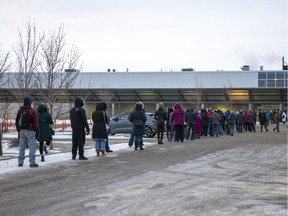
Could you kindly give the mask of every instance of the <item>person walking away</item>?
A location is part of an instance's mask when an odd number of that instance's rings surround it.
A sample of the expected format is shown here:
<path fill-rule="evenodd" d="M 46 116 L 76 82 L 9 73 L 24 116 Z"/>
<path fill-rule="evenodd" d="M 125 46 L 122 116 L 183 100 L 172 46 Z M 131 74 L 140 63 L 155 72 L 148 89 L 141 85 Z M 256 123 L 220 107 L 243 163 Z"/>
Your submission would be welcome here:
<path fill-rule="evenodd" d="M 163 141 L 164 130 L 165 126 L 165 122 L 167 119 L 167 114 L 165 110 L 164 109 L 164 105 L 161 101 L 159 104 L 159 108 L 158 109 L 155 113 L 154 117 L 157 121 L 157 136 L 158 144 L 164 144 Z"/>
<path fill-rule="evenodd" d="M 176 134 L 175 141 L 179 142 L 179 139 L 182 143 L 184 140 L 184 130 L 185 114 L 183 109 L 180 103 L 176 103 L 174 107 L 174 110 L 172 114 L 171 115 L 171 121 L 173 125 L 173 127 L 175 127 Z"/>
<path fill-rule="evenodd" d="M 236 115 L 234 110 L 231 110 L 231 112 L 228 118 L 229 118 L 230 135 L 233 136 L 234 134 L 234 129 L 236 122 Z"/>
<path fill-rule="evenodd" d="M 274 119 L 274 123 L 276 124 L 275 128 L 273 128 L 273 132 L 275 132 L 276 129 L 278 133 L 279 131 L 280 133 L 279 125 L 281 121 L 281 118 L 278 110 L 275 111 Z"/>
<path fill-rule="evenodd" d="M 37 107 L 38 114 L 38 118 L 40 130 L 38 134 L 37 139 L 39 142 L 39 150 L 41 157 L 41 162 L 44 162 L 45 160 L 43 152 L 48 153 L 47 148 L 47 146 L 49 146 L 52 139 L 52 131 L 53 121 L 51 116 L 47 108 L 44 104 L 39 104 L 38 109 Z M 43 143 L 46 142 L 45 144 Z"/>
<path fill-rule="evenodd" d="M 143 135 L 145 132 L 145 123 L 147 120 L 146 116 L 143 109 L 142 103 L 137 103 L 135 109 L 131 115 L 129 121 L 133 123 L 133 128 L 134 140 L 135 150 L 137 150 L 139 146 L 140 148 L 140 150 L 144 150 L 143 145 Z"/>
<path fill-rule="evenodd" d="M 268 122 L 266 118 L 266 113 L 264 112 L 260 115 L 259 116 L 259 120 L 261 128 L 261 132 L 263 132 L 263 125 L 264 127 L 266 131 L 266 132 L 270 130 L 267 129 L 268 123 Z"/>
<path fill-rule="evenodd" d="M 186 113 L 185 118 L 185 120 L 187 124 L 188 128 L 186 136 L 186 140 L 194 140 L 195 138 L 195 126 L 196 116 L 193 109 L 192 108 Z"/>
<path fill-rule="evenodd" d="M 88 135 L 90 131 L 89 126 L 87 121 L 86 112 L 84 108 L 82 108 L 84 105 L 84 101 L 80 98 L 76 98 L 74 104 L 75 105 L 70 111 L 70 119 L 72 131 L 72 160 L 76 160 L 77 150 L 78 148 L 79 160 L 87 160 L 89 159 L 84 156 L 84 154 L 85 134 Z"/>
<path fill-rule="evenodd" d="M 24 162 L 25 158 L 25 149 L 26 143 L 28 143 L 29 149 L 29 157 L 30 167 L 33 168 L 40 166 L 35 162 L 36 156 L 36 134 L 39 133 L 39 128 L 38 115 L 35 109 L 32 108 L 32 101 L 31 97 L 26 97 L 25 96 L 23 105 L 20 108 L 17 113 L 16 120 L 16 129 L 19 134 L 19 150 L 18 165 L 19 167 L 23 167 Z"/>
<path fill-rule="evenodd" d="M 109 131 L 107 131 L 107 136 L 105 140 L 106 140 L 105 143 L 105 147 L 106 153 L 110 153 L 114 151 L 110 149 L 108 135 L 109 135 Z M 106 124 L 109 125 L 110 121 L 110 117 L 108 112 L 107 111 L 107 105 L 104 101 L 103 103 L 103 112 L 104 110 L 106 117 L 107 115 L 107 119 Z"/>
<path fill-rule="evenodd" d="M 96 105 L 96 109 L 92 114 L 92 120 L 93 124 L 92 133 L 92 139 L 95 140 L 95 144 L 96 156 L 99 157 L 100 157 L 100 152 L 103 158 L 104 157 L 106 156 L 105 150 L 106 152 L 106 139 L 108 135 L 108 133 L 106 127 L 106 122 L 110 121 L 108 120 L 109 118 L 107 114 L 104 110 L 105 106 L 104 103 L 99 103 Z"/>
<path fill-rule="evenodd" d="M 262 133 L 262 129 L 264 125 L 263 118 L 264 113 L 263 113 L 261 109 L 257 110 L 259 111 L 258 114 L 258 118 L 260 125 L 261 131 Z M 262 122 L 261 120 L 262 118 Z"/>
<path fill-rule="evenodd" d="M 270 124 L 271 120 L 271 115 L 269 109 L 266 113 L 266 118 L 268 125 L 267 126 Z"/>
<path fill-rule="evenodd" d="M 168 107 L 167 110 L 167 115 L 166 126 L 166 130 L 167 140 L 170 141 L 172 140 L 172 131 L 171 133 L 172 129 L 170 119 L 171 113 L 173 112 L 173 108 L 172 107 Z"/>

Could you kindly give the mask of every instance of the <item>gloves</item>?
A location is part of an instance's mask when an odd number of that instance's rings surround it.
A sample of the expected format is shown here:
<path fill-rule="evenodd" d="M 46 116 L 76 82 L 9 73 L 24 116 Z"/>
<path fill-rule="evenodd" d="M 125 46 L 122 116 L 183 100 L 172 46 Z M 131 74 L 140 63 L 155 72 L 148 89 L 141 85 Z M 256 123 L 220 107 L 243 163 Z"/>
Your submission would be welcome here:
<path fill-rule="evenodd" d="M 89 135 L 90 131 L 90 129 L 88 128 L 86 128 L 86 135 Z"/>

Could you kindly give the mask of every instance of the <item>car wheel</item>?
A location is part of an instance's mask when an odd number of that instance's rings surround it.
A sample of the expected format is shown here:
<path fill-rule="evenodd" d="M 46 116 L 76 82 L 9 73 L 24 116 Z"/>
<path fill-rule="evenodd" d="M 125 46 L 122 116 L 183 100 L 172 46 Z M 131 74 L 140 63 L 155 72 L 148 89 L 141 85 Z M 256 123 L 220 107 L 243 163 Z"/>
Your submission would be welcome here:
<path fill-rule="evenodd" d="M 153 137 L 153 133 L 151 128 L 150 127 L 145 125 L 145 137 Z"/>

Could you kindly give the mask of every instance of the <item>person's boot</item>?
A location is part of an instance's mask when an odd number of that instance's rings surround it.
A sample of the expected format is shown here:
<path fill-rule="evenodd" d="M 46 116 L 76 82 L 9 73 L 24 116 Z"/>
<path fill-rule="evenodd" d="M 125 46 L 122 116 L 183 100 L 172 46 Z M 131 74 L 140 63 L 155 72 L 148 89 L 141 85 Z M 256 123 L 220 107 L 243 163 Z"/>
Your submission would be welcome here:
<path fill-rule="evenodd" d="M 46 155 L 47 154 L 49 153 L 47 149 L 47 145 L 45 143 L 43 149 Z"/>
<path fill-rule="evenodd" d="M 99 157 L 100 157 L 100 150 L 96 150 L 96 156 Z"/>
<path fill-rule="evenodd" d="M 45 160 L 44 155 L 41 155 L 41 162 L 44 162 Z"/>
<path fill-rule="evenodd" d="M 140 148 L 140 150 L 144 150 L 143 145 L 143 141 L 141 141 L 139 142 Z"/>
<path fill-rule="evenodd" d="M 101 150 L 102 157 L 106 157 L 106 155 L 105 150 Z"/>
<path fill-rule="evenodd" d="M 136 140 L 134 144 L 135 146 L 135 150 L 139 149 L 138 148 L 139 142 L 137 141 Z"/>
<path fill-rule="evenodd" d="M 79 156 L 79 160 L 87 160 L 89 159 L 84 156 Z"/>

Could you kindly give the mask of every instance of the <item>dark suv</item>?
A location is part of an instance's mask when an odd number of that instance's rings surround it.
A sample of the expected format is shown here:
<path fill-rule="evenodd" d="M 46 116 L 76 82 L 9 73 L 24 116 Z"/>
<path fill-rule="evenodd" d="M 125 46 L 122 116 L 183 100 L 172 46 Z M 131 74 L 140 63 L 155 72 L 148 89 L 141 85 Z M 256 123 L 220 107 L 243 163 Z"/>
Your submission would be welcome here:
<path fill-rule="evenodd" d="M 130 133 L 132 129 L 132 124 L 128 119 L 129 114 L 128 112 L 124 112 L 117 115 L 110 120 L 109 127 L 110 127 L 109 131 L 111 135 L 115 135 L 117 133 Z M 144 136 L 147 137 L 153 137 L 156 135 L 157 131 L 157 122 L 154 118 L 154 114 L 152 113 L 145 113 L 147 120 L 145 124 L 145 132 Z"/>

